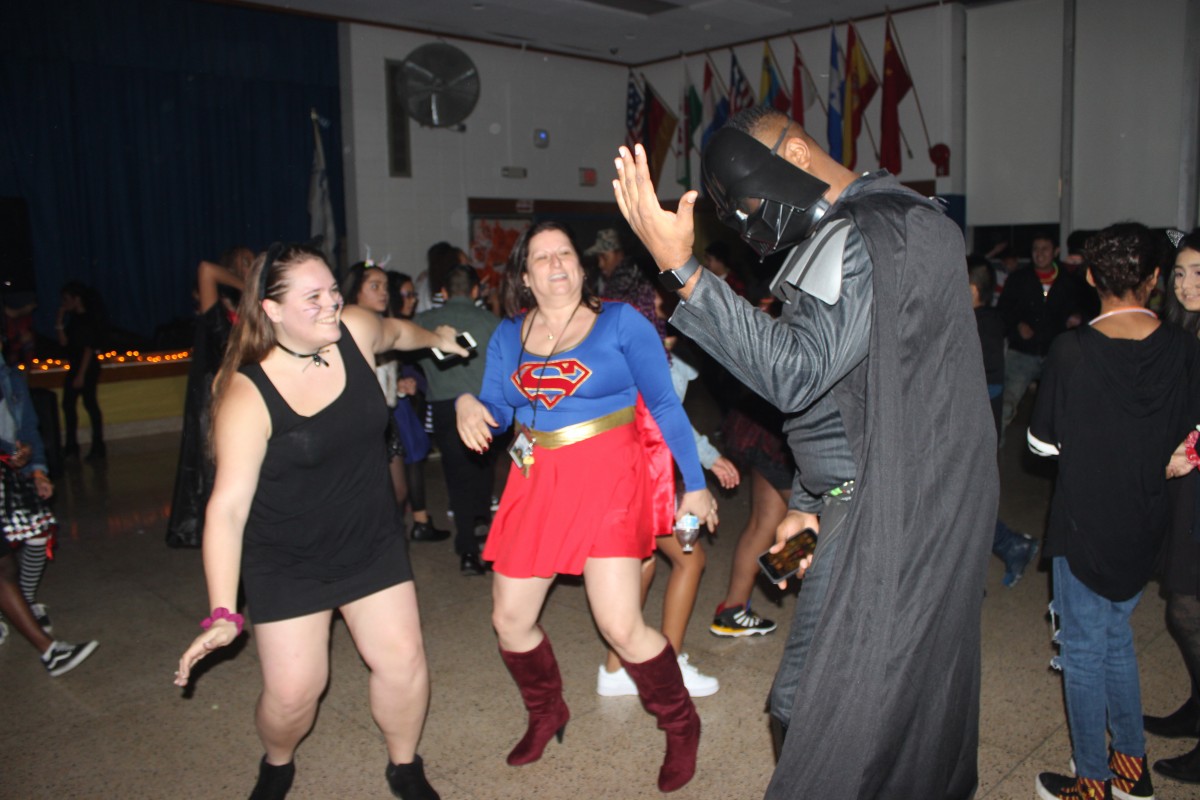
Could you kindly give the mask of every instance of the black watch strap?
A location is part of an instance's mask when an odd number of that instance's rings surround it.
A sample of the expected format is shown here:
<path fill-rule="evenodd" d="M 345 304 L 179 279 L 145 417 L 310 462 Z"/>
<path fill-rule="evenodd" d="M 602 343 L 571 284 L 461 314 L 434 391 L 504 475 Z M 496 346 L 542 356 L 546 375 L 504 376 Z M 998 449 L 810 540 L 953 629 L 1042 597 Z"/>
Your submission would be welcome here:
<path fill-rule="evenodd" d="M 700 262 L 693 256 L 680 267 L 674 270 L 667 270 L 659 272 L 658 277 L 661 285 L 669 291 L 678 291 L 684 287 L 688 281 L 701 267 Z"/>

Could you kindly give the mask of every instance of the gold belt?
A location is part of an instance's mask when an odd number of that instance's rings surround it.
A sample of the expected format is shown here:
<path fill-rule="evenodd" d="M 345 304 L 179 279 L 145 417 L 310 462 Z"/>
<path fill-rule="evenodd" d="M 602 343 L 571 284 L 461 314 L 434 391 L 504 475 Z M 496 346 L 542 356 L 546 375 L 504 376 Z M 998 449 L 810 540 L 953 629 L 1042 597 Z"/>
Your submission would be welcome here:
<path fill-rule="evenodd" d="M 583 441 L 616 428 L 633 422 L 635 418 L 634 407 L 625 407 L 598 418 L 574 424 L 552 431 L 536 431 L 520 423 L 519 428 L 539 447 L 555 449 Z"/>

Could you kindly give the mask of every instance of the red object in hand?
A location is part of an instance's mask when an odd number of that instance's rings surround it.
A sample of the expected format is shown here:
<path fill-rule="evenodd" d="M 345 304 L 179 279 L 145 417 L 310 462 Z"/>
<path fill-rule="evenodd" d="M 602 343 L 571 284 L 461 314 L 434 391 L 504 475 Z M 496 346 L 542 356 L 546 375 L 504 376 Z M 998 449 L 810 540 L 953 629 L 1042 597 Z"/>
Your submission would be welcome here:
<path fill-rule="evenodd" d="M 1197 454 L 1196 445 L 1198 440 L 1200 440 L 1200 431 L 1194 430 L 1188 434 L 1185 440 L 1185 455 L 1188 462 L 1195 466 L 1200 466 L 1200 455 Z"/>

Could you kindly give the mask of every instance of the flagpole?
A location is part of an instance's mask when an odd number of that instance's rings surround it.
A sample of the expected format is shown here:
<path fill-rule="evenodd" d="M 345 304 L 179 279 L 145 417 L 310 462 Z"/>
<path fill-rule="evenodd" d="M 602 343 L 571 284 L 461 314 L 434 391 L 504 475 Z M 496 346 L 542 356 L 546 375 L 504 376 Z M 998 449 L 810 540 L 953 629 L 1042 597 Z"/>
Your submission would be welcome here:
<path fill-rule="evenodd" d="M 915 99 L 919 116 L 927 143 L 927 148 L 932 148 L 932 144 L 929 136 L 926 122 L 923 113 L 915 83 L 911 78 L 912 73 L 905 56 L 903 48 L 898 36 L 898 32 L 896 29 L 889 16 L 887 24 L 891 25 L 892 38 L 905 69 L 910 76 L 911 90 Z"/>
<path fill-rule="evenodd" d="M 784 73 L 774 53 L 769 41 L 764 41 L 767 51 L 777 76 L 785 90 L 787 86 L 786 80 L 784 78 Z M 758 99 L 760 103 L 765 103 L 766 97 Z M 792 87 L 792 92 L 795 93 L 795 87 Z M 789 106 L 791 102 L 791 98 L 789 98 Z"/>
<path fill-rule="evenodd" d="M 814 93 L 823 113 L 828 114 L 827 105 L 824 100 L 821 92 L 817 87 L 815 78 L 807 66 L 806 60 L 801 59 L 801 67 L 808 76 L 809 80 L 815 89 Z M 799 50 L 798 44 L 793 36 L 789 36 L 790 39 L 797 50 Z M 795 91 L 795 86 L 792 90 Z"/>
<path fill-rule="evenodd" d="M 781 78 L 785 74 L 782 69 L 768 40 L 765 44 L 772 64 L 776 72 Z"/>

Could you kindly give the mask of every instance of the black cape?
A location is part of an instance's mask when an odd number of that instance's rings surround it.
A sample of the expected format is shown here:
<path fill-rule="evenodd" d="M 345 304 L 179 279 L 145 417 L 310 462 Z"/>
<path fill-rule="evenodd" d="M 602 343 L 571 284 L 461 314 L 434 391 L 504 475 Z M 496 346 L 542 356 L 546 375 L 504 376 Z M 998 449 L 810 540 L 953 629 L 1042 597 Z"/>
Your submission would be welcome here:
<path fill-rule="evenodd" d="M 211 387 L 221 363 L 232 327 L 227 311 L 220 301 L 197 318 L 194 344 L 187 381 L 180 450 L 165 543 L 172 547 L 201 547 L 205 509 L 213 486 L 215 467 L 209 455 L 207 442 L 210 420 Z"/>
<path fill-rule="evenodd" d="M 766 797 L 832 800 L 878 798 L 970 798 L 976 789 L 980 674 L 980 614 L 999 491 L 994 430 L 967 281 L 962 234 L 936 204 L 905 188 L 885 172 L 859 179 L 843 193 L 821 224 L 848 218 L 860 231 L 872 264 L 873 305 L 868 357 L 830 389 L 842 415 L 859 476 L 842 546 L 795 701 L 790 728 Z M 726 342 L 739 341 L 749 364 L 764 359 L 755 346 L 774 337 L 750 307 L 712 292 L 685 316 L 712 315 L 702 324 Z M 804 325 L 786 315 L 780 324 Z"/>

